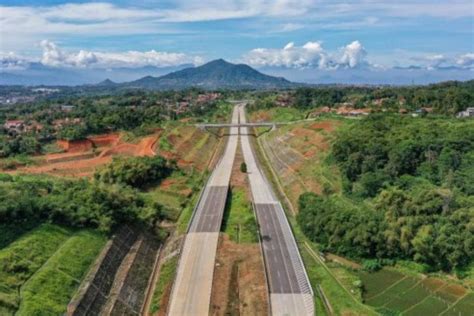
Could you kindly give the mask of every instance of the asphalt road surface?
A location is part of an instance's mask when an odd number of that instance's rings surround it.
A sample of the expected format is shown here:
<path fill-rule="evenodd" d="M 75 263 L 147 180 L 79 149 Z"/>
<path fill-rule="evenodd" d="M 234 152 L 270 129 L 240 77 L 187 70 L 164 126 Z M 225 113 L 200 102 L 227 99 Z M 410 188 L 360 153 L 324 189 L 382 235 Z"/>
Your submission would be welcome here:
<path fill-rule="evenodd" d="M 247 127 L 242 127 L 240 131 L 243 154 L 247 167 L 253 202 L 259 225 L 267 277 L 269 286 L 271 310 L 272 315 L 314 315 L 313 293 L 293 235 L 282 206 L 276 197 L 259 166 L 250 142 Z M 239 107 L 240 113 L 240 122 L 245 122 L 245 107 Z"/>
<path fill-rule="evenodd" d="M 171 295 L 168 315 L 177 316 L 186 316 L 190 315 L 197 316 L 209 314 L 211 292 L 217 245 L 228 189 L 238 141 L 238 127 L 231 127 L 225 152 L 210 177 L 196 208 L 187 234 L 185 239 L 177 272 Z M 239 123 L 239 118 L 238 106 L 235 106 L 232 117 L 232 123 Z"/>

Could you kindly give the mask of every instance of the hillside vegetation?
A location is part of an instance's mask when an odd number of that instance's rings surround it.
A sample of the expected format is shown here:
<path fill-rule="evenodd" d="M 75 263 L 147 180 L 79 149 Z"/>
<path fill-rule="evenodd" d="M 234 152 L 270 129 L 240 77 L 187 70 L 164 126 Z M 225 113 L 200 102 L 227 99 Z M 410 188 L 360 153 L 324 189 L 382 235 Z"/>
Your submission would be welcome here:
<path fill-rule="evenodd" d="M 342 172 L 343 195 L 329 192 L 322 196 L 307 192 L 300 197 L 298 221 L 306 235 L 322 245 L 324 249 L 358 259 L 377 259 L 366 261 L 366 267 L 375 268 L 389 259 L 409 259 L 423 264 L 426 270 L 458 271 L 472 262 L 474 255 L 474 186 L 474 122 L 442 119 L 416 119 L 405 117 L 385 115 L 372 115 L 365 119 L 349 124 L 338 133 L 332 145 L 332 154 L 325 163 L 335 162 Z"/>

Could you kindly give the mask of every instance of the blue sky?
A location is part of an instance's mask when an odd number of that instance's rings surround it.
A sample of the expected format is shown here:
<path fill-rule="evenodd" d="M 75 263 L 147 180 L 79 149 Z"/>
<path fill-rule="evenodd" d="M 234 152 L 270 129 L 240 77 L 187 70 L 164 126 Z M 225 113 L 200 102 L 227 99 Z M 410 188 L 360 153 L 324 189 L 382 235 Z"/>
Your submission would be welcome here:
<path fill-rule="evenodd" d="M 27 68 L 30 63 L 39 62 L 48 67 L 88 69 L 137 68 L 146 66 L 169 67 L 185 64 L 200 64 L 216 58 L 222 58 L 235 62 L 244 62 L 267 72 L 282 74 L 292 79 L 316 82 L 324 75 L 342 79 L 345 72 L 364 80 L 370 72 L 388 76 L 393 69 L 412 66 L 407 72 L 417 69 L 433 76 L 433 81 L 445 79 L 447 74 L 439 75 L 448 68 L 453 79 L 470 79 L 474 73 L 474 2 L 470 0 L 438 1 L 414 0 L 354 0 L 350 1 L 332 0 L 232 0 L 164 1 L 145 0 L 131 1 L 60 1 L 0 0 L 0 54 L 2 71 L 19 71 Z"/>

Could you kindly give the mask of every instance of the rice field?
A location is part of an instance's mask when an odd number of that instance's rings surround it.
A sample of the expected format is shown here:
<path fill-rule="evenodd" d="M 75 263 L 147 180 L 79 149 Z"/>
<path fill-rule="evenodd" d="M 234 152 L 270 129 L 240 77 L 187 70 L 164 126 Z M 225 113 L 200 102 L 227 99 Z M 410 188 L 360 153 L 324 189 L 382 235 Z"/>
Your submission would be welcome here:
<path fill-rule="evenodd" d="M 406 316 L 433 315 L 466 316 L 474 315 L 474 293 L 459 285 L 455 284 L 450 284 L 440 279 L 432 278 L 426 278 L 424 279 L 405 275 L 399 272 L 387 269 L 383 269 L 374 273 L 361 272 L 361 277 L 364 287 L 364 299 L 365 303 L 373 307 L 382 314 L 398 314 Z"/>

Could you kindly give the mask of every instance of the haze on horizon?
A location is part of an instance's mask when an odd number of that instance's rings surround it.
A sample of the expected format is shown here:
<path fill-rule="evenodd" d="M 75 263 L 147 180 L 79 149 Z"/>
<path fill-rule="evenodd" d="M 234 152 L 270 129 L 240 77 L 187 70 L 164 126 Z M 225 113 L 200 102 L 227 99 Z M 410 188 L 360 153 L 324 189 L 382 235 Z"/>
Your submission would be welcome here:
<path fill-rule="evenodd" d="M 52 84 L 56 81 L 65 84 L 95 83 L 108 78 L 118 82 L 133 80 L 148 75 L 156 76 L 193 65 L 200 65 L 213 59 L 222 58 L 235 63 L 245 63 L 267 74 L 281 76 L 293 81 L 313 83 L 400 84 L 437 82 L 447 80 L 466 80 L 474 78 L 474 3 L 470 0 L 443 1 L 407 0 L 352 1 L 270 0 L 243 1 L 229 0 L 180 1 L 126 0 L 103 2 L 51 0 L 0 0 L 0 61 L 1 83 Z"/>

